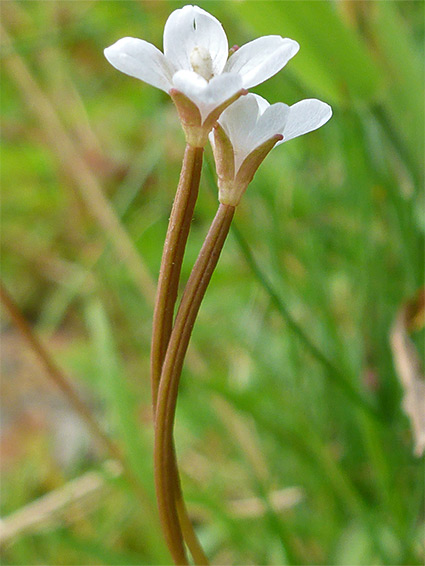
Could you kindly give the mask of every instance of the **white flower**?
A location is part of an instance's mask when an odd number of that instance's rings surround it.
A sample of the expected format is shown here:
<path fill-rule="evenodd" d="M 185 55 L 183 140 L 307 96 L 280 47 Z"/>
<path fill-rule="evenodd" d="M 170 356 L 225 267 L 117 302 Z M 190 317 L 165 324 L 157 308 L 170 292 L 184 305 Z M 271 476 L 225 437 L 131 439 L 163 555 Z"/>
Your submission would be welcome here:
<path fill-rule="evenodd" d="M 290 106 L 283 103 L 278 103 L 271 105 L 263 98 L 254 94 L 249 94 L 235 102 L 222 113 L 214 129 L 210 134 L 210 139 L 213 149 L 217 169 L 219 190 L 219 200 L 224 204 L 235 206 L 239 203 L 241 197 L 262 161 L 274 146 L 314 130 L 326 123 L 332 117 L 332 108 L 327 104 L 315 99 L 307 99 Z"/>
<path fill-rule="evenodd" d="M 107 60 L 117 69 L 165 91 L 171 94 L 184 124 L 203 126 L 209 131 L 223 109 L 248 89 L 266 80 L 281 70 L 297 52 L 300 46 L 295 41 L 275 35 L 262 37 L 250 42 L 238 49 L 229 58 L 229 48 L 226 35 L 219 21 L 201 8 L 189 5 L 174 11 L 169 17 L 165 25 L 163 41 L 164 53 L 145 40 L 128 37 L 121 39 L 104 51 Z M 194 118 L 192 109 L 182 96 L 191 101 L 196 108 L 198 116 Z M 186 107 L 181 111 L 181 105 Z"/>

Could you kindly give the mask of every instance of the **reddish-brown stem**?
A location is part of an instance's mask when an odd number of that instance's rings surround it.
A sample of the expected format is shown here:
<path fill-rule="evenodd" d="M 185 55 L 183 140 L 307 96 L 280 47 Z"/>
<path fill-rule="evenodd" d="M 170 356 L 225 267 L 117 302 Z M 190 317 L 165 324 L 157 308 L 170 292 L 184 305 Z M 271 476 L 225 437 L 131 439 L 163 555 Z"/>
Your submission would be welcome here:
<path fill-rule="evenodd" d="M 166 237 L 164 245 L 158 282 L 153 321 L 151 352 L 151 375 L 153 410 L 155 411 L 158 390 L 162 367 L 173 323 L 174 310 L 177 297 L 182 261 L 193 215 L 194 208 L 198 194 L 203 154 L 203 148 L 195 148 L 187 144 L 185 151 L 179 182 L 171 213 Z"/>
<path fill-rule="evenodd" d="M 176 469 L 173 444 L 173 428 L 178 389 L 182 368 L 194 323 L 203 298 L 227 236 L 234 213 L 235 207 L 220 204 L 219 208 L 200 252 L 185 289 L 168 345 L 161 376 L 156 407 L 155 446 L 154 460 L 155 466 L 155 476 L 159 513 L 168 546 L 176 564 L 184 563 L 184 551 L 179 542 L 178 514 L 176 508 L 174 490 Z"/>
<path fill-rule="evenodd" d="M 187 144 L 176 195 L 173 205 L 163 251 L 154 312 L 151 352 L 151 376 L 153 411 L 155 417 L 157 397 L 162 366 L 172 328 L 175 304 L 177 297 L 179 280 L 184 253 L 194 209 L 198 194 L 203 154 L 203 148 L 195 148 Z M 187 512 L 182 495 L 176 463 L 173 455 L 174 495 L 179 521 L 176 526 L 176 536 L 179 540 L 179 546 L 184 550 L 182 535 L 190 550 L 196 565 L 207 565 L 208 561 L 197 538 Z"/>

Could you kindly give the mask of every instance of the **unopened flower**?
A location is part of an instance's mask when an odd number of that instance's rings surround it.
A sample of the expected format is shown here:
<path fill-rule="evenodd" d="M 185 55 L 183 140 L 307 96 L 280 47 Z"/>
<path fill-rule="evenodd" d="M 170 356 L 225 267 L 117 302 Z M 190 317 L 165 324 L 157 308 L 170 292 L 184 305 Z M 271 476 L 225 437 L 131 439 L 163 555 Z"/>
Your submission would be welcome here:
<path fill-rule="evenodd" d="M 266 80 L 281 70 L 298 51 L 299 45 L 293 40 L 274 35 L 262 37 L 248 43 L 236 50 L 229 56 L 229 48 L 226 35 L 219 21 L 201 8 L 189 5 L 174 11 L 169 17 L 165 25 L 163 41 L 164 53 L 145 40 L 128 37 L 121 39 L 105 50 L 106 59 L 117 69 L 165 91 L 171 95 L 176 105 L 189 142 L 193 145 L 204 145 L 208 133 L 222 111 L 248 89 Z"/>
<path fill-rule="evenodd" d="M 331 106 L 316 99 L 307 99 L 290 106 L 283 103 L 270 104 L 263 98 L 254 94 L 249 94 L 235 102 L 222 113 L 210 136 L 218 175 L 219 199 L 221 203 L 236 206 L 261 163 L 274 146 L 319 128 L 329 120 L 332 114 Z"/>

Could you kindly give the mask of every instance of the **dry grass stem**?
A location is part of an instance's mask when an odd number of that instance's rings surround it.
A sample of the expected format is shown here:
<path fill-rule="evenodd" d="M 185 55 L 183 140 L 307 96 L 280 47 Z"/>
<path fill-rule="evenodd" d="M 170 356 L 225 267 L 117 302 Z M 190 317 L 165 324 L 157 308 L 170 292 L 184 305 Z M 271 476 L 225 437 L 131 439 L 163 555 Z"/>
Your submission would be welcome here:
<path fill-rule="evenodd" d="M 70 507 L 74 508 L 78 507 L 84 515 L 90 508 L 90 504 L 94 504 L 104 493 L 108 486 L 105 480 L 105 475 L 114 480 L 122 474 L 122 466 L 117 461 L 108 461 L 103 465 L 104 473 L 91 471 L 44 495 L 1 520 L 0 525 L 0 546 L 23 534 L 35 532 L 65 515 Z"/>
<path fill-rule="evenodd" d="M 410 420 L 415 444 L 414 454 L 419 457 L 425 452 L 425 377 L 420 359 L 413 342 L 409 336 L 409 332 L 419 319 L 422 326 L 425 312 L 425 290 L 421 289 L 416 298 L 404 304 L 401 308 L 397 316 L 392 329 L 390 338 L 394 361 L 404 392 L 403 407 Z"/>
<path fill-rule="evenodd" d="M 267 494 L 267 499 L 276 513 L 280 513 L 297 505 L 303 498 L 303 491 L 297 487 L 290 487 L 273 491 Z M 252 498 L 238 499 L 230 502 L 228 505 L 230 512 L 235 516 L 242 519 L 246 518 L 246 519 L 264 516 L 267 512 L 266 506 L 262 500 L 257 497 L 250 497 Z"/>

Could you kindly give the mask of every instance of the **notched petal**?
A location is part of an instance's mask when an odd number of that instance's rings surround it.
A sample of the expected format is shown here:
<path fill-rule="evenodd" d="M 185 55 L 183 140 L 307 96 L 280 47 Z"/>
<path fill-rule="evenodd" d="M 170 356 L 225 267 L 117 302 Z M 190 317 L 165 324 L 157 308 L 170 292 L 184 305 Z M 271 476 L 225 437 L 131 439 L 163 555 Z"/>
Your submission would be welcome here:
<path fill-rule="evenodd" d="M 164 28 L 164 54 L 179 69 L 192 70 L 190 58 L 192 51 L 197 47 L 205 48 L 211 57 L 214 74 L 222 73 L 228 54 L 228 44 L 226 35 L 220 22 L 213 16 L 199 7 L 189 5 L 174 11 L 169 17 Z"/>

